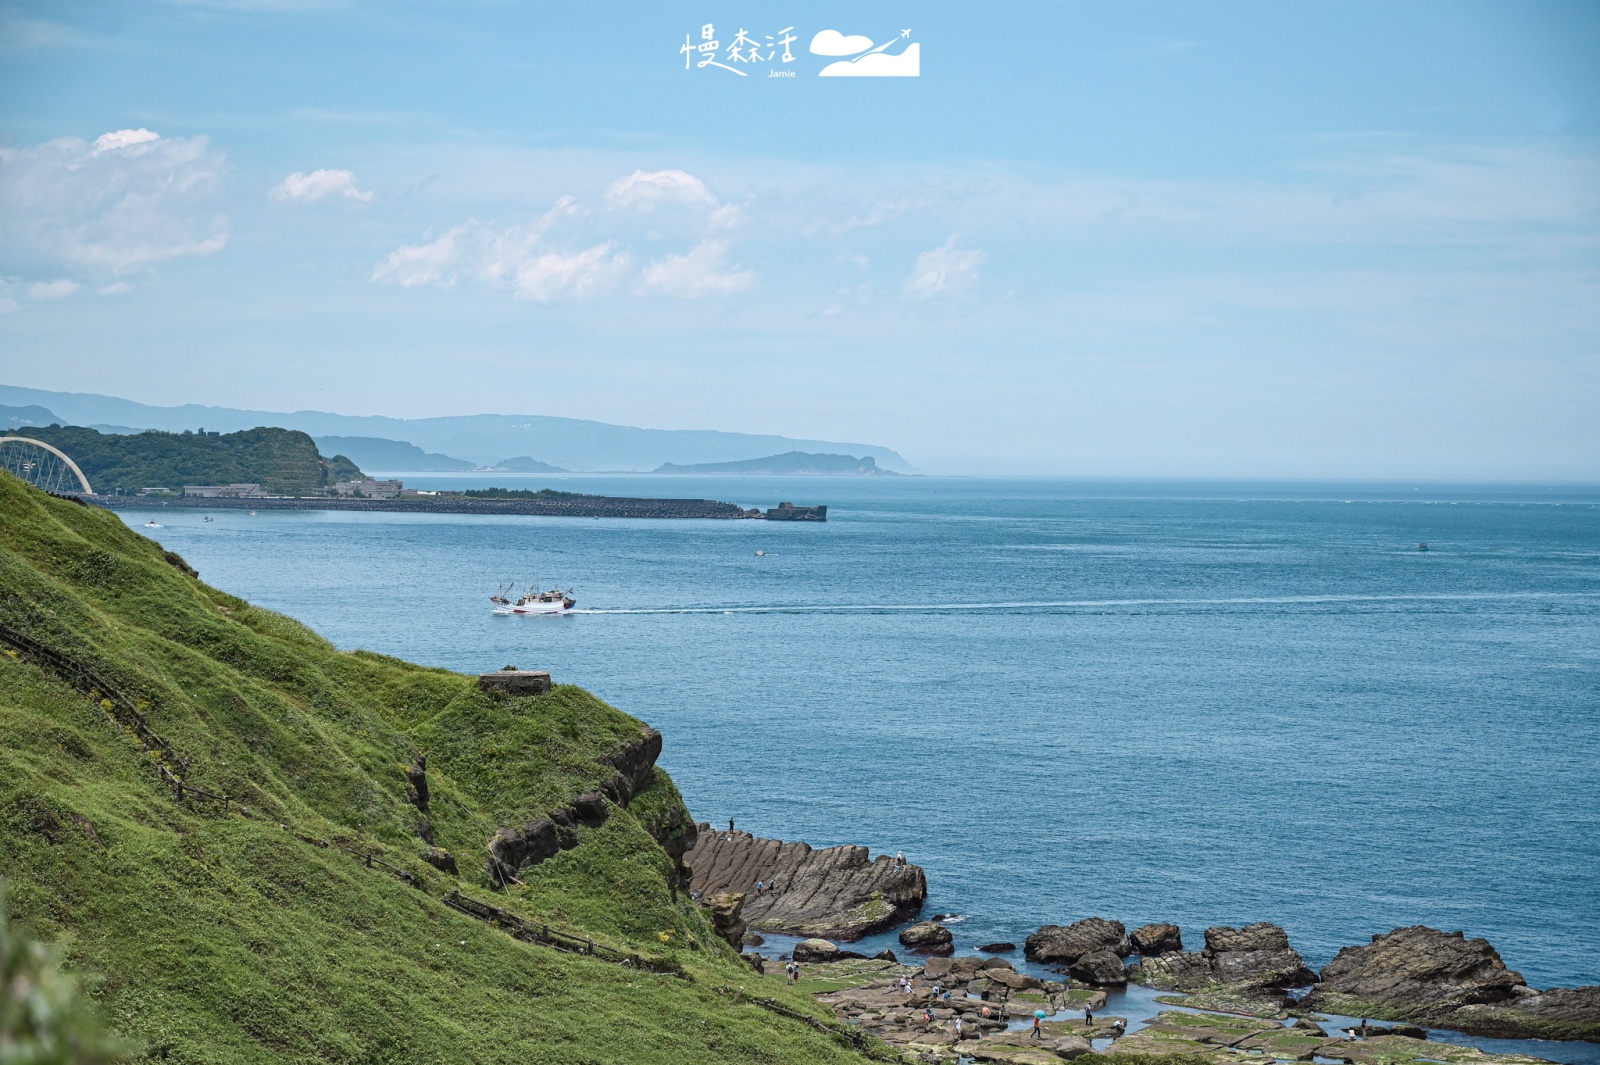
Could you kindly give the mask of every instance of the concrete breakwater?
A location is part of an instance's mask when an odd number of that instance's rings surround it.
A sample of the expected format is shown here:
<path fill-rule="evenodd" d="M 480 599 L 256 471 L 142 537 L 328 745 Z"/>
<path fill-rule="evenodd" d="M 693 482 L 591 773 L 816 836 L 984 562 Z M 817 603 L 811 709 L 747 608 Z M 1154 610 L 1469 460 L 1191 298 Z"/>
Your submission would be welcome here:
<path fill-rule="evenodd" d="M 687 519 L 762 519 L 768 516 L 759 510 L 743 508 L 733 503 L 702 499 L 660 499 L 580 495 L 548 499 L 489 499 L 442 495 L 412 498 L 374 499 L 299 497 L 214 498 L 133 496 L 84 496 L 84 501 L 111 510 L 141 509 L 266 510 L 320 510 L 430 513 L 526 515 L 564 517 Z"/>

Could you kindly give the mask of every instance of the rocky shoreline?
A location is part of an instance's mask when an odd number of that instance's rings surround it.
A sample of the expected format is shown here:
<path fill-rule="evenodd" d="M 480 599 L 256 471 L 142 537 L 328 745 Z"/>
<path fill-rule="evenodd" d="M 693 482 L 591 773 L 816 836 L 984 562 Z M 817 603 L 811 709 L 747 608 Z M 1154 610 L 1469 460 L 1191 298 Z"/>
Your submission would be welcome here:
<path fill-rule="evenodd" d="M 851 941 L 901 923 L 919 911 L 928 893 L 923 869 L 883 854 L 872 860 L 867 847 L 848 845 L 815 850 L 806 843 L 758 838 L 744 831 L 717 829 L 699 822 L 694 845 L 684 857 L 694 892 L 704 900 L 727 894 L 743 895 L 741 918 L 750 930 Z"/>
<path fill-rule="evenodd" d="M 821 998 L 848 1019 L 878 1027 L 914 1022 L 922 985 L 960 991 L 929 1008 L 923 1027 L 963 1016 L 974 1031 L 1003 1032 L 1012 995 L 1052 1012 L 1105 1000 L 1105 992 L 1132 984 L 1180 994 L 1182 1006 L 1274 1022 L 1328 1013 L 1399 1023 L 1386 1031 L 1385 1039 L 1420 1038 L 1424 1026 L 1486 1037 L 1600 1042 L 1600 987 L 1533 989 L 1486 940 L 1417 925 L 1374 936 L 1369 943 L 1345 948 L 1318 972 L 1309 966 L 1281 927 L 1267 922 L 1206 928 L 1202 950 L 1187 950 L 1177 924 L 1155 922 L 1130 931 L 1119 921 L 1093 916 L 1066 925 L 1046 924 L 1025 939 L 1024 958 L 1064 978 L 1054 983 L 1018 972 L 1012 962 L 996 957 L 951 958 L 955 937 L 937 918 L 908 925 L 927 898 L 926 876 L 916 865 L 848 846 L 814 850 L 805 844 L 770 840 L 701 823 L 695 845 L 684 858 L 696 890 L 731 943 L 760 942 L 750 930 L 809 937 L 785 957 L 797 962 L 827 965 L 866 963 L 864 955 L 837 946 L 903 924 L 898 940 L 908 953 L 934 956 L 919 968 L 904 968 L 891 950 L 871 961 L 915 976 L 911 991 L 889 980 Z M 1366 1062 L 1372 1055 L 1340 1058 L 1319 1043 L 1299 1060 L 1315 1056 Z M 1064 1034 L 1075 1052 L 1085 1033 Z M 1015 946 L 1001 943 L 978 948 L 1003 953 Z M 1295 1037 L 1309 1047 L 1316 1037 L 1304 1032 Z"/>

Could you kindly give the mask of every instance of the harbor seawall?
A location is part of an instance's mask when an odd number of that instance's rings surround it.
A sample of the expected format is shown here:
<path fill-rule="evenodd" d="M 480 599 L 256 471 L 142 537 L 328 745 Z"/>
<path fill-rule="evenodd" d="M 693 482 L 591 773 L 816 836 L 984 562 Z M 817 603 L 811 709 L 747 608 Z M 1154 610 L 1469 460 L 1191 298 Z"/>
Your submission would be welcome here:
<path fill-rule="evenodd" d="M 767 516 L 756 510 L 748 510 L 732 503 L 701 499 L 657 499 L 584 495 L 555 499 L 481 499 L 456 496 L 391 499 L 320 498 L 312 497 L 201 498 L 191 497 L 161 498 L 146 496 L 83 496 L 83 501 L 108 509 L 305 510 L 375 511 L 425 513 L 530 515 L 538 516 L 678 519 L 759 519 Z"/>

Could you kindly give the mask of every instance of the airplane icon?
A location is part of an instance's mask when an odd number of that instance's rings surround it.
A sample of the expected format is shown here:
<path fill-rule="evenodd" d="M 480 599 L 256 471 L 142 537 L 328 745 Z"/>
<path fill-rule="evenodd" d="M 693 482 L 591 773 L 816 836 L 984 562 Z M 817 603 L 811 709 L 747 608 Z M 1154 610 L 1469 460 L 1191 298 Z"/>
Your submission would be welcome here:
<path fill-rule="evenodd" d="M 911 31 L 910 29 L 905 29 L 901 31 L 901 38 L 909 38 Z"/>

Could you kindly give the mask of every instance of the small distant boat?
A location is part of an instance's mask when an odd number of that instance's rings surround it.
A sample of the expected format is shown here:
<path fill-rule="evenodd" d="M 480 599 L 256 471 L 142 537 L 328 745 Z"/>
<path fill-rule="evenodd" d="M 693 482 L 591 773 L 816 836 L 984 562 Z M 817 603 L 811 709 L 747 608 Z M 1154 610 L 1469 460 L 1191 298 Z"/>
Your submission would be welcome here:
<path fill-rule="evenodd" d="M 767 553 L 763 550 L 758 549 L 754 553 L 754 557 L 766 557 Z"/>
<path fill-rule="evenodd" d="M 150 528 L 162 528 L 164 526 L 156 522 L 152 519 L 145 523 L 145 527 Z"/>
<path fill-rule="evenodd" d="M 253 517 L 257 515 L 257 513 L 254 509 L 247 512 L 249 516 Z"/>
<path fill-rule="evenodd" d="M 577 604 L 570 589 L 564 592 L 559 590 L 538 591 L 528 590 L 516 598 L 513 585 L 500 587 L 490 599 L 493 604 L 492 613 L 498 615 L 562 614 L 570 610 Z"/>
<path fill-rule="evenodd" d="M 1431 550 L 1427 542 L 1422 542 L 1418 544 L 1417 550 L 1424 552 Z"/>
<path fill-rule="evenodd" d="M 204 516 L 201 521 L 209 523 L 213 521 L 213 518 L 209 516 Z"/>

